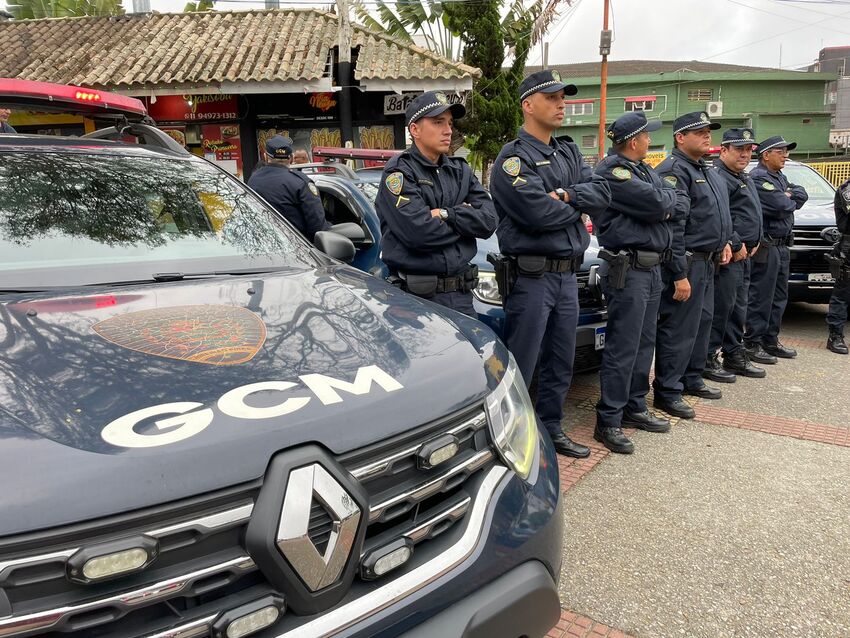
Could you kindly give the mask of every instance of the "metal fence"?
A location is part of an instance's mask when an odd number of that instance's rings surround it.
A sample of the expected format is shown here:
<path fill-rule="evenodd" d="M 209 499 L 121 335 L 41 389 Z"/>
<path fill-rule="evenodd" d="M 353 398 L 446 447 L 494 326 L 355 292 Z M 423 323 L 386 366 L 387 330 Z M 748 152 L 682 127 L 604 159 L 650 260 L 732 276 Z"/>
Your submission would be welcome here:
<path fill-rule="evenodd" d="M 817 162 L 807 164 L 816 170 L 836 188 L 849 179 L 850 179 L 850 162 Z"/>

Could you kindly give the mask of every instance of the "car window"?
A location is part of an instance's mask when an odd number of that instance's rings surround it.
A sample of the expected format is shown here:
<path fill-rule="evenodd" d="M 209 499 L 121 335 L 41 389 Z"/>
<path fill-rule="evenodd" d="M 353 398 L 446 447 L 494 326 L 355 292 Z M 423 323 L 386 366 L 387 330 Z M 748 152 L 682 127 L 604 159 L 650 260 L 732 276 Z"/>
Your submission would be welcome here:
<path fill-rule="evenodd" d="M 202 161 L 80 153 L 0 152 L 0 288 L 41 287 L 147 280 L 155 273 L 214 271 L 310 266 L 316 263 L 309 245 L 282 219 L 233 178 Z"/>
<path fill-rule="evenodd" d="M 327 220 L 332 224 L 336 224 L 349 222 L 360 224 L 360 220 L 356 214 L 338 197 L 326 189 L 322 187 L 321 197 Z"/>

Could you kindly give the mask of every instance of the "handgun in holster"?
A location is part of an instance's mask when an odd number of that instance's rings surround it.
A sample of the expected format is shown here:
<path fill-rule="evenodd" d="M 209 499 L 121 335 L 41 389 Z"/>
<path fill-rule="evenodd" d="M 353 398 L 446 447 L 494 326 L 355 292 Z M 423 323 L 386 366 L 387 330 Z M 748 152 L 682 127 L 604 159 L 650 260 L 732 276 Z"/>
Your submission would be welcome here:
<path fill-rule="evenodd" d="M 850 278 L 850 255 L 845 255 L 834 248 L 833 252 L 826 254 L 825 257 L 829 265 L 829 270 L 836 283 L 843 282 L 846 278 Z"/>
<path fill-rule="evenodd" d="M 625 288 L 627 275 L 628 271 L 631 266 L 631 256 L 629 252 L 622 250 L 616 253 L 604 248 L 599 251 L 598 256 L 608 263 L 607 283 L 613 289 L 619 290 Z"/>
<path fill-rule="evenodd" d="M 494 268 L 496 281 L 499 293 L 503 300 L 507 298 L 515 284 L 517 276 L 516 264 L 513 259 L 499 253 L 488 253 L 486 258 L 488 262 L 492 264 Z"/>

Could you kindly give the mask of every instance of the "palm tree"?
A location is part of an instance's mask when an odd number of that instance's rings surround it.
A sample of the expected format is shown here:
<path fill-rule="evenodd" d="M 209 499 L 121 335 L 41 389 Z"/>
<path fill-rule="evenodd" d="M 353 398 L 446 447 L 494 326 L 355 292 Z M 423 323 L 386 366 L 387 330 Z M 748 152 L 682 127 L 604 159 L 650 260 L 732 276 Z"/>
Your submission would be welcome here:
<path fill-rule="evenodd" d="M 10 0 L 6 7 L 14 18 L 20 20 L 25 19 L 82 16 L 106 16 L 123 15 L 125 11 L 120 0 Z"/>

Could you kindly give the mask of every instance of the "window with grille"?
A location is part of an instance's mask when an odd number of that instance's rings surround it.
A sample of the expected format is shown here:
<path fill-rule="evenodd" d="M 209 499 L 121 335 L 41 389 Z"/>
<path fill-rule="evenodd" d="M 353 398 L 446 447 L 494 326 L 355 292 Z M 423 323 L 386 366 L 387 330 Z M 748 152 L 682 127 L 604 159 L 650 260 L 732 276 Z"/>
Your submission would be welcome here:
<path fill-rule="evenodd" d="M 588 115 L 593 114 L 593 102 L 582 102 L 578 103 L 566 103 L 566 114 L 575 116 L 578 115 Z"/>
<path fill-rule="evenodd" d="M 597 139 L 596 135 L 583 135 L 581 139 L 581 144 L 582 148 L 595 148 L 597 145 Z"/>
<path fill-rule="evenodd" d="M 649 100 L 645 101 L 627 101 L 625 105 L 625 111 L 636 111 L 640 110 L 645 111 L 653 111 L 655 102 L 654 100 L 650 101 Z"/>
<path fill-rule="evenodd" d="M 696 102 L 713 101 L 713 89 L 707 88 L 702 88 L 700 89 L 689 89 L 687 95 L 687 100 L 690 102 Z"/>

